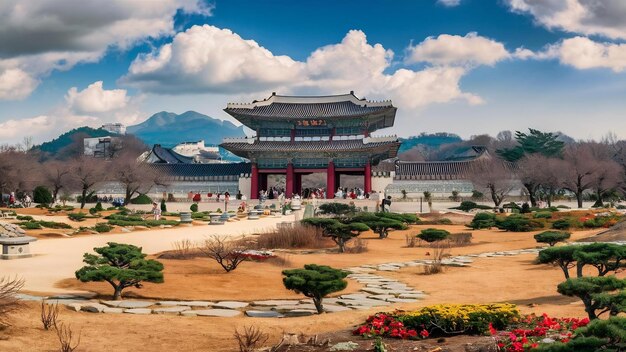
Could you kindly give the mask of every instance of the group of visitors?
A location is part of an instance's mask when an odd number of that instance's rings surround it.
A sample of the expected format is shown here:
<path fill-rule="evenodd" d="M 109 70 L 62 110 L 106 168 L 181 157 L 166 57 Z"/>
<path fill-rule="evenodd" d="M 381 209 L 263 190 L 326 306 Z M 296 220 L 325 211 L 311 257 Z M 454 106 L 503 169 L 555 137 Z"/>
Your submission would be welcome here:
<path fill-rule="evenodd" d="M 357 188 L 351 188 L 349 191 L 348 188 L 343 188 L 339 187 L 335 193 L 335 198 L 338 199 L 356 199 L 361 200 L 370 198 L 370 194 L 366 192 L 361 188 L 355 187 Z"/>
<path fill-rule="evenodd" d="M 206 193 L 207 201 L 209 201 L 214 198 L 216 202 L 219 202 L 228 201 L 230 197 L 230 193 L 227 191 L 223 193 L 219 192 L 214 194 L 211 192 Z M 188 201 L 196 202 L 197 203 L 202 201 L 202 194 L 199 192 L 192 192 L 190 191 L 187 196 Z M 242 195 L 239 191 L 238 196 Z"/>
<path fill-rule="evenodd" d="M 30 207 L 32 204 L 32 199 L 29 194 L 25 193 L 21 195 L 21 198 L 16 197 L 16 196 L 15 192 L 11 192 L 10 194 L 6 195 L 2 195 L 1 203 L 6 204 L 10 206 L 15 206 L 20 205 L 24 207 Z"/>

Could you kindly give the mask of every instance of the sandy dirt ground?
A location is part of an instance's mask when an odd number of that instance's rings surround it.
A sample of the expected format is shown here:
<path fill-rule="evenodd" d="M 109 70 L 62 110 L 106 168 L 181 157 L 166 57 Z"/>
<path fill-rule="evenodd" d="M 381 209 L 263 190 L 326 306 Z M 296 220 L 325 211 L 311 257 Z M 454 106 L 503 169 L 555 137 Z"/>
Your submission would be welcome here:
<path fill-rule="evenodd" d="M 172 249 L 172 243 L 180 240 L 187 239 L 194 241 L 200 241 L 210 235 L 240 236 L 261 231 L 275 227 L 278 222 L 294 220 L 288 216 L 280 218 L 268 217 L 252 221 L 244 220 L 217 226 L 204 225 L 188 227 L 182 225 L 177 227 L 165 229 L 158 229 L 119 234 L 105 234 L 82 236 L 71 238 L 59 238 L 41 239 L 30 244 L 34 257 L 15 260 L 8 260 L 0 261 L 0 271 L 5 275 L 17 275 L 25 279 L 26 283 L 24 289 L 28 291 L 53 292 L 61 293 L 68 291 L 54 287 L 56 283 L 65 278 L 72 277 L 74 272 L 81 266 L 83 253 L 90 252 L 96 247 L 104 246 L 108 242 L 115 242 L 131 244 L 142 247 L 145 253 L 152 254 Z"/>
<path fill-rule="evenodd" d="M 311 317 L 277 319 L 265 318 L 216 318 L 169 316 L 140 316 L 79 313 L 61 309 L 60 319 L 81 333 L 81 347 L 76 351 L 236 351 L 233 331 L 246 325 L 256 325 L 271 336 L 268 344 L 277 342 L 284 332 L 313 335 L 349 330 L 380 309 L 374 308 L 369 310 L 340 312 Z M 557 316 L 585 316 L 578 300 L 562 297 L 556 293 L 556 285 L 563 280 L 561 271 L 555 267 L 533 264 L 534 255 L 478 259 L 468 268 L 446 268 L 442 274 L 426 276 L 417 267 L 384 274 L 399 279 L 428 294 L 427 298 L 419 302 L 395 305 L 388 309 L 412 309 L 436 303 L 467 303 L 514 302 L 525 313 L 548 313 Z M 105 295 L 110 293 L 110 287 L 100 284 L 82 284 L 70 278 L 78 267 L 83 252 L 112 240 L 144 246 L 145 252 L 154 253 L 171 249 L 171 242 L 180 239 L 199 239 L 211 232 L 221 231 L 235 235 L 274 225 L 275 220 L 267 218 L 255 223 L 254 228 L 242 227 L 243 222 L 216 227 L 196 227 L 149 231 L 119 235 L 98 235 L 67 239 L 50 239 L 37 241 L 34 250 L 47 254 L 28 259 L 0 262 L 1 272 L 21 275 L 34 282 L 26 287 L 32 291 L 55 292 L 89 290 Z M 191 260 L 165 260 L 165 285 L 147 285 L 141 290 L 128 290 L 133 295 L 155 298 L 208 299 L 236 299 L 245 300 L 300 297 L 282 287 L 280 271 L 284 268 L 267 263 L 244 263 L 234 272 L 226 274 L 207 259 L 199 258 Z M 356 265 L 429 258 L 430 247 L 406 248 L 405 235 L 415 236 L 421 228 L 433 226 L 413 226 L 410 230 L 392 232 L 389 238 L 380 241 L 371 233 L 362 235 L 368 242 L 368 252 L 359 254 L 288 254 L 286 267 L 300 267 L 306 263 L 320 263 L 340 268 Z M 14 316 L 13 326 L 0 333 L 0 351 L 56 351 L 58 343 L 54 332 L 43 330 L 39 319 L 39 305 L 27 302 L 26 308 Z M 532 233 L 510 233 L 493 230 L 472 231 L 474 237 L 472 245 L 450 249 L 451 255 L 536 247 Z M 571 240 L 578 240 L 596 234 L 598 230 L 574 232 Z M 469 232 L 461 225 L 436 226 L 454 232 Z M 353 281 L 345 292 L 357 291 L 358 287 Z"/>

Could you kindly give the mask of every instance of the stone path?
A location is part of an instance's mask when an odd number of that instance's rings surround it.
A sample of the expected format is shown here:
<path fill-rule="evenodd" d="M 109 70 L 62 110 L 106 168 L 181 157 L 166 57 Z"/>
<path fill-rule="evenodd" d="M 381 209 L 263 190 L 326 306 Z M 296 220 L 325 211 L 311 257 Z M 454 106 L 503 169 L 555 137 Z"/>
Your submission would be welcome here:
<path fill-rule="evenodd" d="M 316 314 L 315 307 L 311 299 L 291 300 L 263 300 L 247 302 L 229 301 L 141 301 L 135 300 L 113 301 L 94 301 L 90 297 L 66 295 L 47 297 L 20 295 L 21 300 L 45 300 L 50 304 L 59 304 L 76 311 L 113 314 L 162 314 L 188 316 L 228 317 L 243 316 L 265 318 L 275 318 L 305 316 Z M 396 271 L 406 267 L 421 266 L 431 264 L 433 260 L 415 260 L 403 262 L 394 262 L 372 265 L 364 265 L 343 269 L 349 272 L 348 278 L 364 285 L 358 293 L 347 294 L 337 297 L 324 299 L 323 306 L 326 313 L 366 309 L 391 305 L 395 303 L 409 303 L 423 299 L 426 295 L 423 291 L 419 291 L 395 279 L 384 277 L 385 272 Z M 477 258 L 493 258 L 537 253 L 544 248 L 532 248 L 506 251 L 498 251 L 449 257 L 442 261 L 443 265 L 464 267 L 469 265 Z M 626 245 L 626 241 L 613 243 Z M 581 245 L 586 243 L 571 243 Z"/>

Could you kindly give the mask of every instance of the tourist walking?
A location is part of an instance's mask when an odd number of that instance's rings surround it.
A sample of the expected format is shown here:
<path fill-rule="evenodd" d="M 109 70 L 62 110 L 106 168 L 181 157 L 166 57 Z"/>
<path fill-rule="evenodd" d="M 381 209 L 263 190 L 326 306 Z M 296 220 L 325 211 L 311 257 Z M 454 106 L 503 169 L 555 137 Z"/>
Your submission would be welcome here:
<path fill-rule="evenodd" d="M 156 202 L 153 202 L 153 206 L 152 211 L 154 218 L 154 220 L 160 220 L 161 214 L 161 210 L 159 206 L 158 206 Z"/>
<path fill-rule="evenodd" d="M 383 199 L 382 204 L 382 208 L 383 212 L 390 212 L 391 200 L 391 196 L 387 196 L 387 198 Z"/>

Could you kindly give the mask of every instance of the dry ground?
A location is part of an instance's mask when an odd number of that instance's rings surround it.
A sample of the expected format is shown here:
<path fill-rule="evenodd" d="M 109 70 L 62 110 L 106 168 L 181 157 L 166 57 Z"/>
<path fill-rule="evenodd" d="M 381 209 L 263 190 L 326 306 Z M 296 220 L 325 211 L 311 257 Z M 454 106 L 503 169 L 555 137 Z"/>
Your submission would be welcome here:
<path fill-rule="evenodd" d="M 381 308 L 374 308 L 368 311 L 352 311 L 309 317 L 280 319 L 183 317 L 175 316 L 139 316 L 78 313 L 61 308 L 60 319 L 82 335 L 79 351 L 237 351 L 232 331 L 245 325 L 255 325 L 271 335 L 269 343 L 276 343 L 284 332 L 303 333 L 308 335 L 325 334 L 333 339 L 344 341 L 351 338 L 347 331 Z M 358 254 L 319 253 L 315 254 L 280 254 L 288 260 L 284 267 L 266 263 L 245 262 L 235 272 L 225 273 L 214 263 L 205 258 L 189 260 L 162 260 L 165 266 L 165 284 L 146 284 L 144 288 L 126 290 L 132 296 L 159 299 L 244 300 L 291 298 L 301 297 L 282 287 L 281 270 L 290 267 L 300 267 L 307 263 L 316 263 L 341 268 L 359 265 L 430 258 L 431 248 L 405 248 L 405 235 L 415 236 L 420 229 L 430 227 L 444 228 L 452 232 L 469 232 L 463 225 L 412 226 L 409 230 L 392 232 L 389 238 L 380 241 L 372 232 L 362 235 L 368 242 L 369 252 Z M 561 271 L 557 268 L 533 264 L 534 255 L 479 259 L 467 268 L 448 268 L 441 274 L 424 276 L 419 268 L 407 268 L 383 275 L 397 278 L 428 294 L 427 298 L 416 303 L 400 304 L 387 309 L 413 309 L 434 303 L 471 303 L 508 302 L 516 303 L 524 313 L 547 313 L 557 316 L 584 316 L 582 305 L 576 300 L 562 297 L 556 293 L 556 285 L 563 280 Z M 54 332 L 43 330 L 39 319 L 39 305 L 28 302 L 22 311 L 14 316 L 12 327 L 0 332 L 0 351 L 58 351 L 58 343 Z M 472 231 L 474 237 L 472 245 L 452 248 L 449 255 L 456 255 L 535 247 L 533 233 L 508 233 L 496 230 Z M 99 283 L 81 283 L 70 277 L 57 283 L 58 288 L 90 290 L 105 296 L 111 293 L 110 285 Z M 576 231 L 572 236 L 573 241 L 589 237 L 600 231 Z M 454 351 L 459 350 L 466 339 L 450 339 L 449 348 Z M 343 293 L 358 291 L 360 285 L 352 281 Z M 463 223 L 463 217 L 458 217 L 455 222 Z"/>

